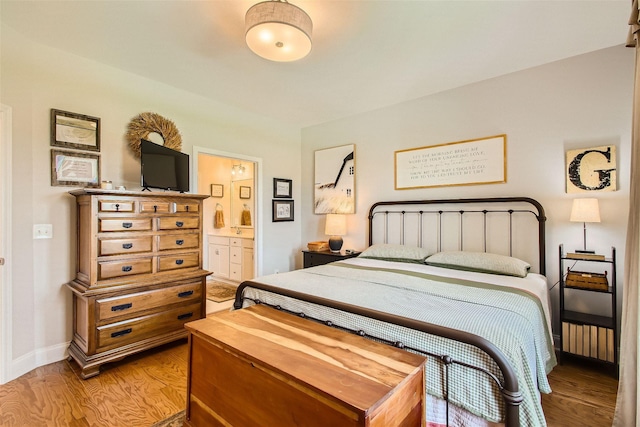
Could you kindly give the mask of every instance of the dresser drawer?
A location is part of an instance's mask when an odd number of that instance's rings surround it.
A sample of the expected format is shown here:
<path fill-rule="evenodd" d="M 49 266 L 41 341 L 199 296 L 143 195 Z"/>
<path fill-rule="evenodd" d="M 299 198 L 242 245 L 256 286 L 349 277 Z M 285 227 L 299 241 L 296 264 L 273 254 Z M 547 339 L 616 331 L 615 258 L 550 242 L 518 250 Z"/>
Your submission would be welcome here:
<path fill-rule="evenodd" d="M 154 201 L 145 201 L 140 203 L 140 213 L 169 213 L 170 211 L 171 203 L 167 201 L 162 202 Z"/>
<path fill-rule="evenodd" d="M 114 347 L 118 347 L 145 339 L 153 337 L 160 333 L 168 333 L 173 331 L 182 329 L 186 322 L 192 321 L 200 318 L 201 312 L 201 304 L 197 303 L 181 307 L 159 313 L 143 316 L 107 325 L 97 327 L 97 341 L 98 351 L 103 351 Z"/>
<path fill-rule="evenodd" d="M 101 299 L 96 301 L 97 323 L 116 317 L 125 316 L 133 317 L 142 311 L 149 310 L 189 301 L 198 302 L 201 297 L 201 281 L 198 282 L 141 292 L 120 296 Z"/>
<path fill-rule="evenodd" d="M 159 257 L 158 272 L 184 268 L 195 267 L 200 265 L 199 260 L 199 253 L 197 252 L 185 253 L 187 254 L 171 255 L 163 256 Z"/>
<path fill-rule="evenodd" d="M 129 218 L 125 219 L 113 218 L 101 218 L 99 221 L 99 231 L 104 232 L 138 231 L 147 231 L 152 229 L 152 225 L 151 218 Z"/>
<path fill-rule="evenodd" d="M 100 200 L 98 203 L 100 212 L 134 212 L 135 203 L 132 201 L 110 201 Z"/>
<path fill-rule="evenodd" d="M 191 217 L 163 217 L 159 218 L 159 224 L 158 229 L 161 230 L 192 229 L 196 229 L 199 228 L 199 218 L 195 216 Z"/>
<path fill-rule="evenodd" d="M 141 237 L 118 239 L 107 239 L 99 238 L 99 255 L 102 256 L 146 252 L 152 252 L 152 236 Z"/>
<path fill-rule="evenodd" d="M 242 280 L 242 268 L 241 264 L 232 264 L 234 263 L 230 264 L 230 269 L 229 278 L 234 281 L 241 282 Z"/>
<path fill-rule="evenodd" d="M 111 278 L 141 274 L 147 274 L 152 272 L 152 258 L 137 258 L 137 259 L 110 261 L 103 261 L 99 262 L 99 279 L 102 280 Z"/>
<path fill-rule="evenodd" d="M 177 213 L 186 212 L 191 213 L 195 213 L 199 212 L 199 203 L 195 202 L 177 202 L 175 205 L 175 212 Z"/>
<path fill-rule="evenodd" d="M 230 244 L 230 238 L 213 235 L 209 235 L 208 238 L 208 243 L 211 244 L 227 246 L 231 245 Z"/>
<path fill-rule="evenodd" d="M 158 248 L 160 251 L 178 249 L 199 248 L 199 234 L 186 234 L 180 235 L 176 234 L 174 235 L 163 235 L 159 236 L 159 243 Z"/>
<path fill-rule="evenodd" d="M 230 262 L 240 264 L 242 261 L 242 249 L 241 247 L 231 246 L 230 249 Z"/>

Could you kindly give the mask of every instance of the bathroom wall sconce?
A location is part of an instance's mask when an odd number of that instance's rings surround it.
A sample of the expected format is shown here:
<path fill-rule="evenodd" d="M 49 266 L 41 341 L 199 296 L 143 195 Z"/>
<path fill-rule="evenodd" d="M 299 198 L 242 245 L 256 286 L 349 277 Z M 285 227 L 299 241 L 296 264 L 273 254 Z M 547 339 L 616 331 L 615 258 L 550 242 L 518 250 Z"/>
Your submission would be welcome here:
<path fill-rule="evenodd" d="M 246 169 L 245 168 L 242 164 L 232 165 L 231 174 L 234 175 L 243 175 Z"/>

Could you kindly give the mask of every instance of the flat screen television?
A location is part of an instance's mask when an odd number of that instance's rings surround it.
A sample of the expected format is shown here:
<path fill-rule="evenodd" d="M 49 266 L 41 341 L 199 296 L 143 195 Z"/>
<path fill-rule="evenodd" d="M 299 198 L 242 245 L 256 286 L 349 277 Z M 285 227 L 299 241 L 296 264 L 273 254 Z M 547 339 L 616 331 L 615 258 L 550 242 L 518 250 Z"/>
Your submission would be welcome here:
<path fill-rule="evenodd" d="M 141 157 L 141 185 L 145 191 L 153 188 L 183 192 L 189 192 L 189 156 L 183 153 L 143 139 L 141 139 L 140 149 Z"/>

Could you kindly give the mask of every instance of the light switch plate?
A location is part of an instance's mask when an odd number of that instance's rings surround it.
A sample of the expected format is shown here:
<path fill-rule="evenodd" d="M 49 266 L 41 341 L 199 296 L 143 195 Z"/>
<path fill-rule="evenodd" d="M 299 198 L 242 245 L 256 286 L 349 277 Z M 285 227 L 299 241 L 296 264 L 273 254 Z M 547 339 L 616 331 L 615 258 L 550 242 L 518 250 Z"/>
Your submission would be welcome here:
<path fill-rule="evenodd" d="M 33 238 L 36 239 L 51 239 L 52 237 L 52 224 L 34 224 L 33 229 Z"/>

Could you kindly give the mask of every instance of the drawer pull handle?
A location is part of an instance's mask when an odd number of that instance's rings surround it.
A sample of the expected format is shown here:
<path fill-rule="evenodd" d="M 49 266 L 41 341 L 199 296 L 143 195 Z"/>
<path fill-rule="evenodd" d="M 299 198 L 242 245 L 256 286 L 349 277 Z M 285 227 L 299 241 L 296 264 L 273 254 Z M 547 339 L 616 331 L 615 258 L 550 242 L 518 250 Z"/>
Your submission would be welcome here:
<path fill-rule="evenodd" d="M 154 210 L 154 213 L 157 213 L 157 205 L 155 205 L 153 206 Z"/>
<path fill-rule="evenodd" d="M 133 246 L 133 244 L 131 243 L 125 243 L 122 245 L 123 249 L 131 249 Z"/>
<path fill-rule="evenodd" d="M 120 211 L 119 210 L 120 205 L 119 204 L 115 204 L 116 210 L 116 211 Z"/>
<path fill-rule="evenodd" d="M 114 311 L 119 311 L 128 309 L 132 307 L 132 303 L 124 303 L 126 304 L 122 304 L 114 306 L 111 307 L 111 311 L 116 312 Z"/>
<path fill-rule="evenodd" d="M 113 338 L 123 336 L 128 334 L 132 332 L 132 328 L 128 328 L 123 330 L 111 333 L 111 337 Z"/>
<path fill-rule="evenodd" d="M 123 224 L 122 222 L 122 227 L 127 229 L 131 228 L 133 224 L 130 222 L 124 222 Z"/>
<path fill-rule="evenodd" d="M 185 206 L 186 212 L 189 212 L 189 206 L 187 206 L 189 205 Z"/>
<path fill-rule="evenodd" d="M 178 293 L 178 297 L 181 298 L 187 297 L 193 295 L 194 291 L 192 290 L 188 290 L 190 291 L 185 291 Z"/>
<path fill-rule="evenodd" d="M 179 227 L 183 227 L 184 223 L 185 222 L 180 221 L 176 221 L 176 226 Z"/>
<path fill-rule="evenodd" d="M 182 245 L 184 244 L 184 240 L 183 239 L 179 239 L 175 241 L 176 245 Z"/>
<path fill-rule="evenodd" d="M 184 262 L 184 260 L 182 259 L 178 259 L 174 262 L 178 265 L 182 265 Z"/>
<path fill-rule="evenodd" d="M 128 272 L 132 271 L 132 266 L 123 266 L 122 269 L 123 272 Z"/>
<path fill-rule="evenodd" d="M 182 320 L 187 319 L 193 316 L 193 312 L 189 312 L 189 313 L 182 314 L 177 316 L 178 321 L 179 320 Z"/>

